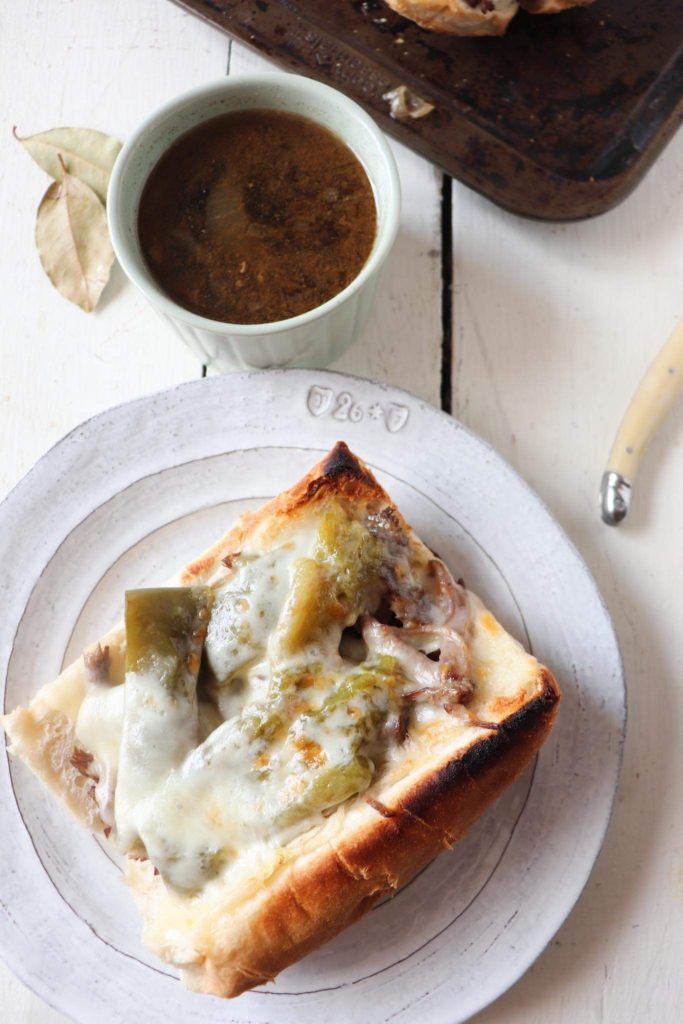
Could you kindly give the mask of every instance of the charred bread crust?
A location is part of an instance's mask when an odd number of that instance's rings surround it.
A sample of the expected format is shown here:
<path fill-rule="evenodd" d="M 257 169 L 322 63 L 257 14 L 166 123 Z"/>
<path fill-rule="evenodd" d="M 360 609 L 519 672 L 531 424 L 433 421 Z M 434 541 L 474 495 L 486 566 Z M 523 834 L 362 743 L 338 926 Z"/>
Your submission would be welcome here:
<path fill-rule="evenodd" d="M 348 448 L 344 442 L 338 442 L 331 451 L 300 483 L 287 493 L 291 495 L 291 501 L 283 512 L 295 512 L 299 506 L 309 506 L 325 496 L 332 495 L 343 497 L 352 502 L 393 504 L 370 471 Z"/>
<path fill-rule="evenodd" d="M 444 848 L 435 833 L 409 815 L 400 815 L 390 818 L 375 814 L 363 831 L 350 833 L 334 847 L 330 846 L 290 863 L 276 884 L 236 923 L 234 919 L 218 920 L 213 931 L 212 951 L 202 963 L 183 971 L 183 981 L 192 990 L 225 997 L 233 997 L 274 978 L 279 972 L 331 939 L 370 910 L 383 895 L 391 894 Z"/>
<path fill-rule="evenodd" d="M 471 4 L 464 0 L 386 0 L 389 6 L 399 14 L 413 21 L 421 27 L 439 33 L 463 36 L 500 35 L 504 34 L 510 21 L 519 9 L 515 0 L 500 0 L 495 4 L 490 0 L 476 0 Z"/>
<path fill-rule="evenodd" d="M 477 819 L 524 770 L 547 737 L 557 711 L 560 693 L 552 674 L 544 667 L 539 674 L 540 693 L 521 709 L 508 717 L 493 734 L 478 740 L 431 775 L 424 778 L 398 804 L 377 810 L 362 829 L 351 830 L 335 845 L 292 863 L 268 890 L 267 900 L 256 901 L 238 921 L 215 922 L 213 949 L 202 962 L 183 971 L 185 983 L 194 990 L 225 997 L 234 996 L 274 978 L 281 971 L 327 941 L 369 911 L 383 895 L 392 895 L 441 852 L 458 841 Z"/>
<path fill-rule="evenodd" d="M 311 472 L 322 482 L 327 482 L 340 478 L 350 478 L 362 481 L 376 493 L 379 489 L 379 485 L 373 476 L 354 454 L 350 450 L 344 442 L 338 442 L 327 456 L 319 464 L 319 469 Z"/>
<path fill-rule="evenodd" d="M 560 701 L 559 687 L 549 670 L 541 666 L 539 674 L 541 693 L 520 709 L 501 721 L 497 729 L 491 731 L 490 735 L 476 742 L 466 751 L 448 763 L 437 773 L 420 781 L 402 806 L 419 819 L 442 831 L 451 845 L 458 840 L 476 819 L 483 809 L 493 802 L 501 792 L 519 776 L 546 739 L 552 727 Z"/>

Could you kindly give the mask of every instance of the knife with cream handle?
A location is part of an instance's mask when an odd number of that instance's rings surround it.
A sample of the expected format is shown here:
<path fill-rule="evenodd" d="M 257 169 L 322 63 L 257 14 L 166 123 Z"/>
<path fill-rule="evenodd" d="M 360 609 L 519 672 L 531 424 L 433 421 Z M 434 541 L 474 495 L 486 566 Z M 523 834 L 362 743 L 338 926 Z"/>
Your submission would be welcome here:
<path fill-rule="evenodd" d="M 683 321 L 680 321 L 650 366 L 631 400 L 614 441 L 600 488 L 600 508 L 603 521 L 609 525 L 618 525 L 628 514 L 632 486 L 647 445 L 676 400 L 683 392 Z"/>

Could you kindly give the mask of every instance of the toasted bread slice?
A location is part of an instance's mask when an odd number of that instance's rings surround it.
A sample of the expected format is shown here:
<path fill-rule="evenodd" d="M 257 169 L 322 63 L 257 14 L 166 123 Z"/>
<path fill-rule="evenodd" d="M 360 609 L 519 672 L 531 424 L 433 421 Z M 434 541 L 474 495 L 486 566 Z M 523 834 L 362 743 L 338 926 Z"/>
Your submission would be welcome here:
<path fill-rule="evenodd" d="M 367 912 L 383 894 L 394 892 L 440 852 L 455 843 L 494 799 L 518 776 L 545 740 L 554 720 L 560 695 L 552 674 L 510 636 L 476 597 L 458 586 L 413 532 L 364 464 L 341 443 L 298 484 L 239 521 L 218 543 L 178 573 L 172 585 L 205 589 L 217 594 L 212 617 L 220 627 L 227 600 L 237 607 L 245 590 L 233 589 L 237 563 L 258 567 L 262 558 L 293 548 L 312 523 L 333 547 L 348 543 L 345 532 L 330 534 L 330 517 L 343 510 L 348 531 L 364 523 L 388 562 L 370 561 L 372 572 L 358 580 L 343 574 L 367 560 L 367 548 L 353 548 L 353 561 L 334 563 L 334 599 L 319 596 L 303 615 L 295 585 L 303 560 L 291 561 L 278 606 L 277 628 L 269 637 L 269 666 L 279 664 L 272 652 L 305 632 L 320 652 L 321 606 L 333 607 L 356 586 L 353 608 L 336 612 L 334 664 L 357 681 L 359 669 L 336 652 L 341 631 L 360 607 L 366 671 L 375 692 L 408 679 L 421 684 L 409 693 L 404 685 L 397 699 L 410 706 L 410 721 L 386 731 L 390 712 L 384 712 L 380 744 L 357 747 L 374 770 L 353 792 L 329 797 L 289 826 L 248 837 L 229 862 L 190 889 L 151 857 L 131 847 L 125 874 L 144 916 L 144 943 L 164 960 L 177 966 L 188 988 L 229 998 L 268 980 Z M 124 730 L 115 740 L 125 746 L 125 723 L 109 712 L 107 730 L 93 731 L 102 692 L 92 680 L 94 658 L 90 652 L 41 689 L 28 708 L 20 708 L 3 719 L 12 754 L 21 758 L 88 828 L 121 837 L 122 824 L 102 790 L 113 727 Z M 126 631 L 120 626 L 99 641 L 99 656 L 108 648 L 106 700 L 125 704 Z M 205 685 L 224 719 L 197 749 L 201 751 L 232 722 L 241 722 L 247 705 L 234 707 L 235 693 L 216 682 L 220 672 Z M 275 779 L 284 748 L 301 724 L 323 713 L 298 704 L 273 762 Z M 214 816 L 225 811 L 232 779 L 213 775 L 194 792 L 203 801 L 205 788 L 222 794 Z M 327 684 L 325 671 L 318 668 L 296 678 L 297 701 Z M 210 623 L 206 657 L 216 667 L 226 651 L 217 651 Z M 446 628 L 441 619 L 443 593 L 455 599 Z M 174 774 L 183 780 L 197 760 L 196 749 Z M 351 697 L 335 708 L 357 718 L 358 706 Z M 281 805 L 291 777 L 271 794 Z M 181 830 L 192 842 L 194 817 Z M 268 601 L 279 585 L 273 574 Z M 254 638 L 244 635 L 242 655 Z M 430 648 L 423 636 L 438 633 Z M 382 718 L 373 704 L 374 726 Z M 204 754 L 201 770 L 213 761 Z"/>
<path fill-rule="evenodd" d="M 590 4 L 594 0 L 386 0 L 389 6 L 401 15 L 412 20 L 425 29 L 441 33 L 464 36 L 503 35 L 520 6 L 533 14 L 559 13 L 569 8 Z"/>
<path fill-rule="evenodd" d="M 518 10 L 517 0 L 433 0 L 386 0 L 389 6 L 401 15 L 412 20 L 425 29 L 441 33 L 463 36 L 502 35 L 506 30 L 507 26 Z"/>

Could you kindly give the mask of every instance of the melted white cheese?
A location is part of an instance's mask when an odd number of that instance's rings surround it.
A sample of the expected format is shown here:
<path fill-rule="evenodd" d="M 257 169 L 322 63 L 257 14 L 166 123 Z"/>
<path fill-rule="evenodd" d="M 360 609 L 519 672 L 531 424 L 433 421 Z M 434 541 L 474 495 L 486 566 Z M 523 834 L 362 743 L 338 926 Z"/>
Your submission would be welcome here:
<path fill-rule="evenodd" d="M 102 686 L 92 687 L 82 703 L 78 715 L 76 727 L 76 735 L 80 744 L 95 757 L 99 764 L 116 766 L 118 763 L 123 723 L 124 703 L 124 690 L 122 686 Z"/>
<path fill-rule="evenodd" d="M 95 789 L 95 795 L 103 822 L 110 827 L 114 825 L 114 797 L 124 714 L 124 686 L 112 686 L 96 684 L 89 687 L 87 695 L 80 707 L 75 730 L 78 743 L 94 757 L 98 779 Z"/>
<path fill-rule="evenodd" d="M 143 672 L 128 672 L 125 679 L 124 724 L 120 751 L 115 801 L 117 840 L 123 850 L 133 849 L 139 836 L 145 844 L 144 836 L 149 795 L 157 791 L 165 782 L 169 774 L 197 744 L 199 736 L 198 707 L 193 685 L 168 687 L 168 677 L 174 673 L 166 663 L 166 659 L 158 659 Z"/>
<path fill-rule="evenodd" d="M 282 640 L 299 560 L 316 558 L 316 529 L 299 529 L 295 539 L 264 555 L 236 557 L 233 575 L 216 588 L 204 651 L 212 678 L 208 688 L 220 714 L 199 710 L 196 698 L 167 689 L 164 664 L 140 673 L 127 673 L 125 684 L 86 695 L 76 728 L 80 743 L 95 755 L 109 784 L 115 779 L 116 840 L 124 852 L 141 847 L 169 884 L 185 890 L 198 890 L 252 850 L 278 846 L 321 819 L 319 812 L 336 802 L 334 786 L 311 800 L 312 787 L 328 772 L 344 772 L 351 766 L 372 774 L 372 759 L 382 748 L 378 733 L 392 709 L 397 677 L 405 694 L 416 686 L 392 658 L 377 671 L 379 655 L 362 667 L 339 654 L 342 630 L 358 613 L 331 619 L 299 648 L 289 651 Z M 416 592 L 421 579 L 409 577 L 412 571 L 405 545 L 391 563 Z M 446 713 L 436 708 L 419 711 L 421 720 Z M 344 699 L 333 699 L 338 687 L 343 687 Z M 324 571 L 335 573 L 328 560 Z"/>
<path fill-rule="evenodd" d="M 260 557 L 236 557 L 236 571 L 225 583 L 216 589 L 205 645 L 206 660 L 216 680 L 213 695 L 225 720 L 231 717 L 253 696 L 247 684 L 260 679 L 259 674 L 245 671 L 257 660 L 261 659 L 277 623 L 289 592 L 292 568 L 297 559 L 310 555 L 316 535 L 314 530 L 301 530 L 293 540 Z"/>

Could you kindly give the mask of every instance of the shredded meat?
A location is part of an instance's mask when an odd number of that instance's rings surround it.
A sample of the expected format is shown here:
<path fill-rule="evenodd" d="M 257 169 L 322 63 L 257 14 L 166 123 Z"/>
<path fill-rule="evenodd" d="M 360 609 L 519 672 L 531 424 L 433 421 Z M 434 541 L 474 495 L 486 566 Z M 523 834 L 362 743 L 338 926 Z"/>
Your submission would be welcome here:
<path fill-rule="evenodd" d="M 403 635 L 405 631 L 403 629 L 382 624 L 368 615 L 363 615 L 360 620 L 362 635 L 369 651 L 394 658 L 408 676 L 414 679 L 423 687 L 431 687 L 438 686 L 440 681 L 439 665 L 429 660 L 422 652 L 410 644 Z"/>
<path fill-rule="evenodd" d="M 361 621 L 363 637 L 368 647 L 394 657 L 424 686 L 467 680 L 470 673 L 469 651 L 465 638 L 469 634 L 470 618 L 466 595 L 462 587 L 454 583 L 440 561 L 432 560 L 427 567 L 433 582 L 434 601 L 440 609 L 445 622 L 437 626 L 417 617 L 417 613 L 426 614 L 412 602 L 411 597 L 395 596 L 392 606 L 396 614 L 396 605 L 400 604 L 402 628 L 382 624 L 366 615 Z M 438 662 L 431 662 L 419 648 L 431 647 L 440 651 Z"/>
<path fill-rule="evenodd" d="M 461 585 L 455 584 L 441 561 L 433 558 L 427 566 L 430 589 L 427 606 L 424 593 L 417 597 L 397 587 L 391 595 L 391 608 L 404 625 L 389 625 L 367 615 L 362 616 L 359 623 L 368 651 L 393 657 L 408 677 L 415 681 L 416 687 L 406 698 L 412 701 L 419 700 L 439 704 L 452 715 L 456 708 L 471 698 L 473 691 L 469 650 L 466 639 L 470 629 L 470 616 L 466 593 Z M 397 730 L 396 736 L 405 739 L 405 725 L 389 723 Z M 440 614 L 441 624 L 432 624 L 435 604 Z M 393 584 L 399 584 L 394 573 Z"/>
<path fill-rule="evenodd" d="M 501 730 L 501 724 L 496 722 L 491 722 L 477 717 L 477 716 L 470 713 L 470 719 L 472 724 L 478 727 L 496 731 Z"/>
<path fill-rule="evenodd" d="M 451 627 L 463 636 L 467 635 L 469 628 L 469 610 L 464 586 L 460 583 L 454 583 L 448 571 L 439 558 L 433 558 L 427 564 L 426 588 L 410 583 L 399 575 L 400 566 L 395 566 L 390 562 L 379 571 L 387 586 L 389 604 L 393 613 L 404 626 L 422 628 L 425 624 L 433 621 L 435 605 L 440 612 L 444 624 Z"/>
<path fill-rule="evenodd" d="M 364 800 L 374 809 L 385 818 L 391 818 L 396 816 L 396 813 L 379 801 L 367 795 Z"/>
<path fill-rule="evenodd" d="M 81 774 L 90 779 L 97 782 L 100 777 L 96 774 L 89 771 L 94 760 L 93 755 L 78 747 L 74 747 L 70 762 L 73 767 Z"/>
<path fill-rule="evenodd" d="M 377 512 L 371 513 L 367 518 L 367 526 L 370 533 L 376 536 L 382 536 L 385 540 L 388 534 L 398 546 L 403 547 L 407 546 L 407 539 L 405 533 L 401 527 L 398 515 L 394 508 L 387 506 Z"/>
<path fill-rule="evenodd" d="M 99 642 L 95 647 L 84 653 L 84 662 L 86 685 L 88 687 L 100 685 L 108 685 L 110 682 L 110 654 L 108 646 L 102 648 Z"/>
<path fill-rule="evenodd" d="M 408 708 L 402 707 L 398 713 L 390 715 L 385 722 L 382 731 L 382 735 L 385 740 L 400 746 L 405 742 L 408 734 L 410 717 Z"/>
<path fill-rule="evenodd" d="M 463 636 L 468 635 L 470 624 L 469 608 L 466 594 L 462 583 L 454 583 L 444 564 L 439 559 L 433 559 L 428 564 L 428 570 L 433 581 L 436 600 L 441 607 L 445 617 L 445 624 L 457 631 Z"/>
<path fill-rule="evenodd" d="M 94 781 L 93 797 L 98 807 L 100 817 L 104 825 L 110 828 L 114 825 L 114 788 L 116 772 L 105 763 L 96 762 L 93 755 L 79 748 L 75 748 L 70 762 L 83 774 Z M 110 665 L 110 650 L 108 646 L 103 647 L 99 644 L 85 652 L 83 658 L 86 689 L 95 692 L 101 687 L 111 685 Z M 90 768 L 95 760 L 95 768 Z"/>
<path fill-rule="evenodd" d="M 460 636 L 446 627 L 431 627 L 404 629 L 384 625 L 368 616 L 363 616 L 361 620 L 362 634 L 369 651 L 393 657 L 407 676 L 418 683 L 418 688 L 406 695 L 409 700 L 425 700 L 440 704 L 451 714 L 455 705 L 463 703 L 473 695 L 473 685 L 467 674 L 469 657 L 466 645 Z M 417 645 L 427 642 L 439 637 L 440 652 L 439 661 L 432 661 Z"/>
<path fill-rule="evenodd" d="M 469 700 L 473 693 L 473 684 L 468 680 L 460 681 L 451 686 L 425 687 L 419 688 L 406 694 L 406 699 L 410 701 L 421 701 L 440 705 L 450 714 L 454 714 L 456 710 Z"/>
<path fill-rule="evenodd" d="M 470 660 L 469 651 L 465 640 L 455 629 L 448 625 L 440 626 L 405 627 L 401 632 L 405 641 L 417 648 L 432 646 L 439 652 L 437 663 L 431 662 L 438 666 L 438 678 L 443 683 L 463 681 L 468 680 L 470 673 Z"/>

